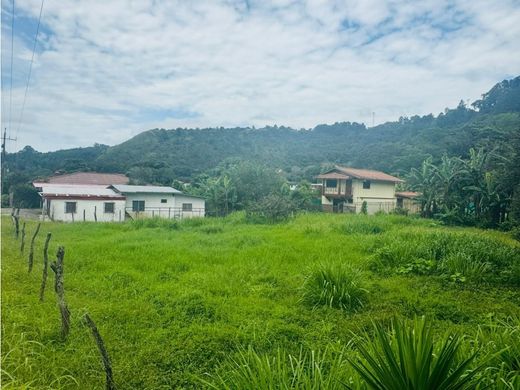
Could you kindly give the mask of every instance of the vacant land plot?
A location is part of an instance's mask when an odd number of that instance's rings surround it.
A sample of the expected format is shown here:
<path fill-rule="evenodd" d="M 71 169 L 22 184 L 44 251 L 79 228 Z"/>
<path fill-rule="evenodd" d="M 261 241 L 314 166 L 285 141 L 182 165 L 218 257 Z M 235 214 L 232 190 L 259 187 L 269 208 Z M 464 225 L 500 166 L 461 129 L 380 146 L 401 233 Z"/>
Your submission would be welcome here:
<path fill-rule="evenodd" d="M 86 312 L 95 320 L 112 360 L 115 381 L 120 389 L 200 388 L 206 386 L 224 387 L 245 386 L 236 372 L 249 365 L 253 376 L 262 374 L 270 377 L 254 385 L 307 388 L 360 386 L 362 381 L 347 359 L 359 356 L 351 341 L 366 331 L 369 338 L 375 321 L 387 326 L 394 316 L 410 319 L 424 315 L 432 320 L 434 337 L 441 337 L 448 331 L 465 335 L 462 353 L 478 353 L 470 368 L 486 360 L 487 382 L 501 379 L 513 386 L 519 382 L 520 254 L 519 244 L 504 234 L 471 229 L 439 227 L 434 221 L 397 216 L 302 215 L 289 222 L 275 225 L 249 224 L 241 213 L 222 219 L 205 219 L 177 222 L 149 220 L 117 224 L 78 223 L 74 224 L 44 223 L 36 240 L 34 268 L 28 273 L 29 242 L 38 222 L 27 221 L 25 251 L 22 255 L 9 217 L 2 220 L 2 383 L 7 388 L 104 388 L 104 374 L 96 346 L 81 319 Z M 65 341 L 60 337 L 60 318 L 54 291 L 54 276 L 51 270 L 44 302 L 39 302 L 43 245 L 47 231 L 52 233 L 49 254 L 53 261 L 59 244 L 65 246 L 64 273 L 65 296 L 71 312 L 71 332 Z M 299 382 L 291 363 L 301 363 L 302 376 L 316 381 Z M 272 366 L 264 367 L 262 362 L 278 362 Z M 320 368 L 320 375 L 311 370 Z"/>

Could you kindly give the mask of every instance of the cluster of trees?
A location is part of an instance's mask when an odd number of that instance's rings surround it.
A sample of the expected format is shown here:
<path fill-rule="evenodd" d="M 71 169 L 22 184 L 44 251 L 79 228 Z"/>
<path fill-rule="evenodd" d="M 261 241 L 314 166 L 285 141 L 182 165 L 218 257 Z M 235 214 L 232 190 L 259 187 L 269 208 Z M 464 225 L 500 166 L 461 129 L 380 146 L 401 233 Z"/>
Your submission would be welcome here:
<path fill-rule="evenodd" d="M 206 210 L 211 215 L 226 215 L 234 211 L 245 210 L 250 217 L 260 218 L 272 221 L 283 219 L 298 210 L 316 210 L 320 202 L 317 195 L 307 182 L 301 182 L 295 188 L 291 189 L 287 181 L 280 171 L 275 170 L 265 165 L 236 159 L 224 162 L 208 174 L 202 174 L 196 177 L 194 181 L 188 185 L 180 183 L 174 183 L 177 187 L 184 188 L 186 192 L 196 195 L 203 196 L 206 200 Z"/>
<path fill-rule="evenodd" d="M 501 224 L 520 224 L 520 130 L 512 138 L 507 150 L 499 150 L 487 151 L 483 149 L 470 149 L 468 159 L 444 155 L 439 162 L 435 163 L 431 157 L 424 160 L 420 167 L 412 169 L 408 177 L 408 187 L 421 193 L 422 214 L 426 217 L 438 217 L 448 222 L 462 224 L 473 224 L 488 227 L 497 227 Z"/>

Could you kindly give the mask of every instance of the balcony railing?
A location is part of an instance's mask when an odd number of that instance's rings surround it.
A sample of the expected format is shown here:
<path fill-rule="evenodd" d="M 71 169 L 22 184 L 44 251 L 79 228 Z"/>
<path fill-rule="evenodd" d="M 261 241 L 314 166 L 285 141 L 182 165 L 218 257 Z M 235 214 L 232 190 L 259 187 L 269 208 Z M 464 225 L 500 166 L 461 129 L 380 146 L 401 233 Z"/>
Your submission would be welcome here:
<path fill-rule="evenodd" d="M 327 195 L 347 197 L 351 197 L 352 195 L 352 191 L 350 187 L 345 188 L 333 187 L 323 187 L 322 195 Z"/>
<path fill-rule="evenodd" d="M 205 217 L 205 208 L 193 208 L 190 210 L 184 209 L 181 207 L 145 207 L 144 210 L 134 210 L 133 207 L 126 207 L 125 210 L 128 215 L 135 219 L 142 218 L 157 217 L 161 218 L 176 219 L 188 218 L 197 217 Z"/>

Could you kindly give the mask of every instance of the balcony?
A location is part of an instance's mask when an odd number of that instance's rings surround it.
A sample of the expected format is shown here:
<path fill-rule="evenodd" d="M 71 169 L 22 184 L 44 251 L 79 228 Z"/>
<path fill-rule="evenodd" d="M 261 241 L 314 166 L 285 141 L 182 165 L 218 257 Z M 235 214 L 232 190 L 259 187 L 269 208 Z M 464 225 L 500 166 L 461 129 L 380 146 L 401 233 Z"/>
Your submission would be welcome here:
<path fill-rule="evenodd" d="M 322 187 L 322 195 L 323 195 L 329 198 L 352 198 L 352 188 L 347 186 L 348 187 L 341 187 L 337 186 L 339 187 Z"/>

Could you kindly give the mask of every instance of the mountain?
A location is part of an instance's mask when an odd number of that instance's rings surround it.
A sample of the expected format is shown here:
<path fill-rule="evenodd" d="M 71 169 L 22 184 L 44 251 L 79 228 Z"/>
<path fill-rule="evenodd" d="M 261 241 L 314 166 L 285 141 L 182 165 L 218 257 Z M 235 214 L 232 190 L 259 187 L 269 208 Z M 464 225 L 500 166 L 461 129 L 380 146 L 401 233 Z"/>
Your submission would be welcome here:
<path fill-rule="evenodd" d="M 309 130 L 297 130 L 286 127 L 239 128 L 175 129 L 170 130 L 156 129 L 146 131 L 116 146 L 96 145 L 92 147 L 72 149 L 46 153 L 40 153 L 28 146 L 18 153 L 8 154 L 6 161 L 10 170 L 7 185 L 52 174 L 56 171 L 72 172 L 89 170 L 127 173 L 134 181 L 162 184 L 171 184 L 173 180 L 191 181 L 198 174 L 207 172 L 230 159 L 241 159 L 254 161 L 282 170 L 289 180 L 312 179 L 326 164 L 337 164 L 382 170 L 394 174 L 401 175 L 418 166 L 426 157 L 431 156 L 437 161 L 444 154 L 466 157 L 471 147 L 483 147 L 487 149 L 505 149 L 512 134 L 520 130 L 520 76 L 510 80 L 506 80 L 497 84 L 469 107 L 462 102 L 455 109 L 448 109 L 436 116 L 432 115 L 407 117 L 367 129 L 364 124 L 346 122 L 319 125 Z"/>

